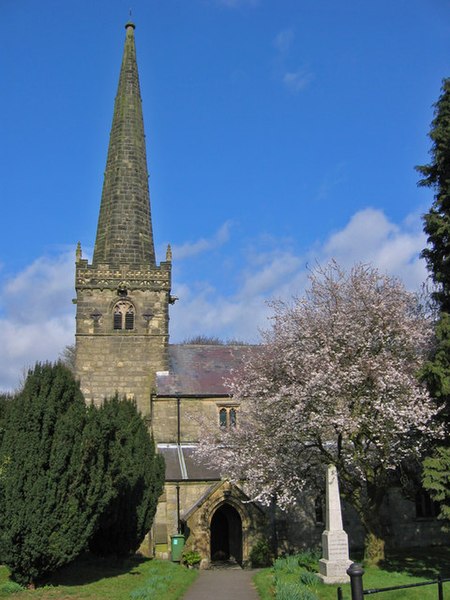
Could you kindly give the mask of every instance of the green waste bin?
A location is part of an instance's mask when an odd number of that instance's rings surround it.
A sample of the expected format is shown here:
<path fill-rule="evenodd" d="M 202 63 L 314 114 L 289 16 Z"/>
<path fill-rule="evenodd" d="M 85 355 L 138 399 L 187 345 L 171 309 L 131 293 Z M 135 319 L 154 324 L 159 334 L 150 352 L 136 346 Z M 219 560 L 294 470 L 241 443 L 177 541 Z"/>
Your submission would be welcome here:
<path fill-rule="evenodd" d="M 174 562 L 180 562 L 184 547 L 185 543 L 185 538 L 183 534 L 179 534 L 171 536 L 171 560 Z"/>

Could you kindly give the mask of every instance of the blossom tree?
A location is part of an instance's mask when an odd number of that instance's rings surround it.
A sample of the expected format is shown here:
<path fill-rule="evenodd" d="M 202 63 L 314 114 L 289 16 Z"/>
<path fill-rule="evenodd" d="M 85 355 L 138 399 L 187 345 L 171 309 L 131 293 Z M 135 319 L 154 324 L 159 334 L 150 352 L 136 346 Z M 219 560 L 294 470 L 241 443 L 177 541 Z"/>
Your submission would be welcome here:
<path fill-rule="evenodd" d="M 375 562 L 384 557 L 384 531 L 379 517 L 381 504 L 391 481 L 391 474 L 404 460 L 419 453 L 428 435 L 436 435 L 438 426 L 433 423 L 436 408 L 416 376 L 428 352 L 431 339 L 431 327 L 413 295 L 406 290 L 399 281 L 382 274 L 372 267 L 358 264 L 347 273 L 333 261 L 327 267 L 314 269 L 310 275 L 310 286 L 304 297 L 295 299 L 290 304 L 279 300 L 273 304 L 274 314 L 271 328 L 263 334 L 263 344 L 259 352 L 252 353 L 231 384 L 234 397 L 241 402 L 238 427 L 205 433 L 198 451 L 202 459 L 219 466 L 225 476 L 234 481 L 245 479 L 249 495 L 267 505 L 274 496 L 281 507 L 294 504 L 299 493 L 309 489 L 324 465 L 332 463 L 337 466 L 343 495 L 358 513 L 366 532 L 366 558 Z"/>

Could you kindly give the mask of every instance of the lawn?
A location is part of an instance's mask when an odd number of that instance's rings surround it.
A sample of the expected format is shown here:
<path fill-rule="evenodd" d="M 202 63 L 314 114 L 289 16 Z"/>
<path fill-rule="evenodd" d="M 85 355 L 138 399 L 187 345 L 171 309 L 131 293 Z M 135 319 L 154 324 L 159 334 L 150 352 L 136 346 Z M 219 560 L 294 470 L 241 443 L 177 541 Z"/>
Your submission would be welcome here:
<path fill-rule="evenodd" d="M 0 567 L 0 598 L 9 598 L 13 600 L 24 600 L 32 598 L 36 600 L 179 600 L 198 574 L 198 570 L 190 570 L 168 561 L 151 560 L 137 557 L 122 560 L 94 558 L 90 556 L 84 556 L 56 573 L 46 584 L 34 590 L 14 590 L 15 585 L 9 581 L 8 572 L 5 567 Z"/>
<path fill-rule="evenodd" d="M 363 579 L 364 589 L 370 589 L 410 584 L 435 579 L 439 573 L 444 577 L 450 577 L 450 550 L 446 548 L 431 547 L 422 549 L 414 549 L 390 554 L 380 567 L 369 567 L 365 569 L 365 574 Z M 281 582 L 280 586 L 291 583 L 298 585 L 305 569 L 297 566 L 295 559 L 275 564 L 275 568 L 265 569 L 259 572 L 255 577 L 255 583 L 261 600 L 273 600 L 275 596 L 275 581 Z M 380 593 L 370 597 L 375 597 L 380 600 L 437 600 L 438 596 L 437 585 Z M 325 585 L 321 583 L 314 583 L 309 587 L 319 600 L 337 600 L 337 586 Z M 351 596 L 350 585 L 346 584 L 342 586 L 344 600 L 350 600 Z M 290 590 L 287 596 L 292 600 L 296 600 L 296 590 Z M 450 582 L 444 584 L 444 593 L 450 596 Z M 282 589 L 278 596 L 283 596 Z"/>

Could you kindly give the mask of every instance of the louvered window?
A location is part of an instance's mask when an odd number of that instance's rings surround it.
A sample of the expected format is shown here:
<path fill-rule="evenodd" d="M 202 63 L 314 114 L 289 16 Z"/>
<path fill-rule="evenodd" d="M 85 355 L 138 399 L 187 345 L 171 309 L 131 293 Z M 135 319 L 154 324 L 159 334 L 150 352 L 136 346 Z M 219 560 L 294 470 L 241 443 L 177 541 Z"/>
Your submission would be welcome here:
<path fill-rule="evenodd" d="M 113 330 L 134 330 L 135 315 L 135 311 L 134 307 L 130 302 L 126 301 L 120 301 L 115 305 L 113 315 Z"/>
<path fill-rule="evenodd" d="M 125 315 L 125 329 L 130 330 L 134 329 L 134 310 L 132 309 L 128 309 Z"/>

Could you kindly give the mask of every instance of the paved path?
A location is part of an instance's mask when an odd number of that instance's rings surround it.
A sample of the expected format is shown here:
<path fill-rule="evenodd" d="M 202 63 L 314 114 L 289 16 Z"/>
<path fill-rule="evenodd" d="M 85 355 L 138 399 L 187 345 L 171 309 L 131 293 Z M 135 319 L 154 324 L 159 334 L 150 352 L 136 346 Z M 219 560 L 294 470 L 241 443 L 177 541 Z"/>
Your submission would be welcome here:
<path fill-rule="evenodd" d="M 251 580 L 256 571 L 237 569 L 214 569 L 212 570 L 201 570 L 199 576 L 183 598 L 183 600 L 258 600 L 258 595 Z"/>

